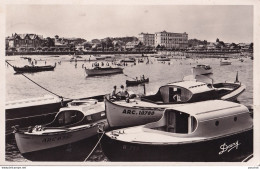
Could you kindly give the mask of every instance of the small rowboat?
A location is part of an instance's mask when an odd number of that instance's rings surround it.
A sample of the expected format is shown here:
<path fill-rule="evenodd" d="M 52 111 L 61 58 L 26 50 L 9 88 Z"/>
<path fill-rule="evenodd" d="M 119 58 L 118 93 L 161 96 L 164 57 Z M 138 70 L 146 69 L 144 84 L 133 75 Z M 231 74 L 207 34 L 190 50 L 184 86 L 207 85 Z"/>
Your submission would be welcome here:
<path fill-rule="evenodd" d="M 130 81 L 132 80 L 126 80 L 126 85 L 129 86 L 133 86 L 145 83 L 148 83 L 149 82 L 149 78 L 145 78 L 147 79 L 137 80 Z"/>
<path fill-rule="evenodd" d="M 35 152 L 39 154 L 43 151 L 59 147 L 80 141 L 91 137 L 97 135 L 98 126 L 103 124 L 105 128 L 107 123 L 105 114 L 104 103 L 91 100 L 85 100 L 85 102 L 81 101 L 73 101 L 68 107 L 62 108 L 60 110 L 56 115 L 54 119 L 51 123 L 43 125 L 37 125 L 33 128 L 29 127 L 27 131 L 20 131 L 16 125 L 14 128 L 15 139 L 19 150 L 24 157 L 28 159 L 33 158 Z"/>
<path fill-rule="evenodd" d="M 49 65 L 45 66 L 29 66 L 27 65 L 23 67 L 18 67 L 14 66 L 13 68 L 15 72 L 20 73 L 30 73 L 34 72 L 47 71 L 53 71 L 56 66 L 56 64 L 53 66 Z"/>

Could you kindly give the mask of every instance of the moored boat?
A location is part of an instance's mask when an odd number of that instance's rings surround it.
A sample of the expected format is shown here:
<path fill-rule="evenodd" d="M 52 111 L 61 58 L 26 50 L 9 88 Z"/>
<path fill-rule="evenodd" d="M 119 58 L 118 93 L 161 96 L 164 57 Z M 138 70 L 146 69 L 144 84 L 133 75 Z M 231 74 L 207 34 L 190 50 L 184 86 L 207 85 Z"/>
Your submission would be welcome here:
<path fill-rule="evenodd" d="M 47 71 L 53 71 L 56 66 L 56 63 L 54 66 L 50 65 L 44 66 L 30 66 L 26 65 L 22 67 L 19 67 L 13 66 L 14 71 L 18 73 L 30 73 L 34 72 Z"/>
<path fill-rule="evenodd" d="M 246 87 L 242 84 L 238 82 L 230 83 L 227 82 L 223 83 L 208 84 L 203 82 L 195 81 L 182 81 L 171 83 L 165 85 L 160 87 L 157 93 L 153 95 L 148 95 L 137 98 L 130 99 L 126 101 L 124 100 L 114 100 L 107 96 L 105 98 L 106 113 L 108 121 L 110 127 L 121 127 L 134 126 L 139 125 L 158 120 L 162 116 L 163 110 L 173 104 L 177 106 L 183 104 L 208 100 L 219 99 L 221 100 L 236 101 L 238 96 L 243 93 Z"/>
<path fill-rule="evenodd" d="M 126 58 L 120 61 L 123 62 L 127 62 L 132 63 L 136 61 L 135 58 Z"/>
<path fill-rule="evenodd" d="M 170 161 L 193 162 L 216 162 L 220 161 L 225 162 L 237 161 L 241 162 L 245 158 L 253 153 L 253 121 L 247 108 L 243 105 L 231 102 L 219 100 L 210 100 L 212 101 L 207 101 L 177 106 L 171 106 L 164 110 L 162 118 L 155 122 L 144 125 L 110 131 L 105 134 L 101 143 L 103 152 L 110 161 Z"/>
<path fill-rule="evenodd" d="M 87 100 L 83 101 L 75 102 L 69 106 L 61 109 L 56 115 L 54 119 L 51 123 L 43 125 L 37 125 L 33 128 L 28 128 L 28 131 L 19 131 L 19 128 L 15 128 L 14 135 L 15 133 L 15 139 L 19 150 L 24 157 L 30 158 L 35 152 L 39 153 L 39 152 L 44 150 L 58 147 L 77 142 L 81 140 L 86 139 L 93 136 L 97 134 L 98 125 L 102 124 L 106 126 L 105 111 L 103 102 L 99 102 L 91 100 L 89 101 Z"/>
<path fill-rule="evenodd" d="M 107 67 L 103 67 L 105 68 L 99 67 L 94 67 L 96 68 L 90 69 L 85 68 L 86 74 L 89 76 L 94 76 L 103 75 L 114 74 L 123 73 L 123 68 L 115 67 L 117 68 Z"/>
<path fill-rule="evenodd" d="M 157 61 L 170 61 L 170 58 L 169 58 L 165 56 L 159 56 L 161 57 L 157 58 Z"/>
<path fill-rule="evenodd" d="M 221 60 L 223 59 L 220 60 L 220 65 L 231 65 L 232 62 L 229 60 L 225 58 L 226 59 Z"/>
<path fill-rule="evenodd" d="M 208 65 L 197 65 L 196 67 L 192 67 L 192 74 L 195 75 L 202 75 L 211 74 L 212 72 L 212 68 Z"/>
<path fill-rule="evenodd" d="M 149 78 L 145 78 L 147 79 L 135 80 L 126 80 L 126 85 L 129 86 L 133 86 L 145 83 L 148 83 L 149 82 Z"/>

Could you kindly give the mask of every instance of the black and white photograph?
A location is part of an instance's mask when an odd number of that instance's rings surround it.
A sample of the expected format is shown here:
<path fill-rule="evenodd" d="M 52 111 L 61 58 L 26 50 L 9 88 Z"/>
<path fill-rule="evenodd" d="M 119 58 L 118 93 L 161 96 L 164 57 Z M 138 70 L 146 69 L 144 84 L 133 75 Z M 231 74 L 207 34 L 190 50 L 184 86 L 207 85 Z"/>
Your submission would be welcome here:
<path fill-rule="evenodd" d="M 155 161 L 161 164 L 198 163 L 219 165 L 225 163 L 253 166 L 259 164 L 259 152 L 256 148 L 260 140 L 256 138 L 259 127 L 255 129 L 258 106 L 255 96 L 259 88 L 255 75 L 258 68 L 256 62 L 259 58 L 255 52 L 257 42 L 255 33 L 256 20 L 257 1 L 247 1 L 235 4 L 201 3 L 174 4 L 172 0 L 167 3 L 152 2 L 127 3 L 119 2 L 89 3 L 83 0 L 77 3 L 45 2 L 38 3 L 29 1 L 24 3 L 15 1 L 19 3 L 4 3 L 3 8 L 5 21 L 4 28 L 4 42 L 2 70 L 4 103 L 1 115 L 4 122 L 1 126 L 3 142 L 3 164 L 37 164 L 41 162 L 50 162 L 65 166 L 67 161 L 75 164 L 116 165 L 117 163 L 131 165 L 140 162 L 145 165 Z"/>

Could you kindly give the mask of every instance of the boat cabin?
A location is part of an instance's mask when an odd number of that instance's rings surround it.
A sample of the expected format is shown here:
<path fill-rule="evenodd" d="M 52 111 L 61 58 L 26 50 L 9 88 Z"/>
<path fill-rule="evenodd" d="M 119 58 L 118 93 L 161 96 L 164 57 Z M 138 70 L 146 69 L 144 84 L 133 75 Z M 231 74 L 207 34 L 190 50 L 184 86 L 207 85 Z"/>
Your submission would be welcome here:
<path fill-rule="evenodd" d="M 218 100 L 210 100 L 212 101 L 207 101 L 189 104 L 184 105 L 165 109 L 164 113 L 162 117 L 159 121 L 147 124 L 144 126 L 144 130 L 151 132 L 158 132 L 168 134 L 181 134 L 181 137 L 198 136 L 207 136 L 214 137 L 220 135 L 233 133 L 252 128 L 253 120 L 246 106 L 236 103 L 226 101 Z"/>
<path fill-rule="evenodd" d="M 95 102 L 91 103 L 92 101 L 91 99 L 86 105 L 83 104 L 78 101 L 74 103 L 78 103 L 83 105 L 76 105 L 78 106 L 73 105 L 69 105 L 69 107 L 61 108 L 59 112 L 57 114 L 52 122 L 44 126 L 47 127 L 70 127 L 82 124 L 86 124 L 100 120 L 105 118 L 104 108 L 103 103 L 97 103 Z"/>
<path fill-rule="evenodd" d="M 176 103 L 176 104 L 180 103 L 195 102 L 213 99 L 216 99 L 218 96 L 215 90 L 213 89 L 211 84 L 207 84 L 202 82 L 190 81 L 182 81 L 178 82 L 172 83 L 166 85 L 159 88 L 158 92 L 154 95 L 150 95 L 141 97 L 141 100 L 144 101 L 151 102 L 157 104 L 169 104 Z"/>

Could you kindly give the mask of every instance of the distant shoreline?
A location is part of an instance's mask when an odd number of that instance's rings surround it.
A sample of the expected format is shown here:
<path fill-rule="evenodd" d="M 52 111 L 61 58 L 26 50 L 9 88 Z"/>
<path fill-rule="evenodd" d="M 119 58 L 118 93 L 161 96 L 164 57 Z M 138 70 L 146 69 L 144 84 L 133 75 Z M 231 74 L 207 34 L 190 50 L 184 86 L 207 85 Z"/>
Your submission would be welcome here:
<path fill-rule="evenodd" d="M 148 52 L 146 51 L 122 51 L 118 52 L 112 51 L 97 51 L 79 52 L 68 51 L 64 52 L 51 51 L 41 52 L 13 52 L 7 51 L 6 56 L 26 55 L 75 55 L 73 54 L 80 55 L 105 55 L 124 54 L 157 54 L 157 52 L 153 51 Z M 166 52 L 178 52 L 185 53 L 189 55 L 195 54 L 210 55 L 215 55 L 234 54 L 239 54 L 242 52 L 238 51 L 158 51 L 163 53 Z M 248 51 L 244 52 L 247 53 L 252 53 L 254 52 Z"/>
<path fill-rule="evenodd" d="M 105 54 L 109 55 L 110 54 L 155 54 L 156 52 L 127 52 L 123 51 L 125 52 L 104 51 L 106 52 L 102 51 L 98 51 L 82 52 L 75 52 L 71 51 L 63 52 L 56 52 L 52 51 L 44 52 L 8 52 L 10 51 L 6 52 L 6 56 L 24 55 L 75 55 L 73 54 L 80 55 L 90 55 L 101 54 Z"/>

